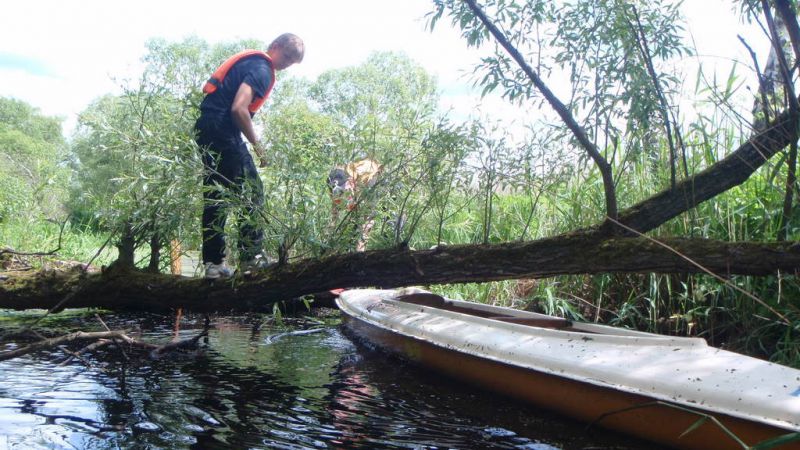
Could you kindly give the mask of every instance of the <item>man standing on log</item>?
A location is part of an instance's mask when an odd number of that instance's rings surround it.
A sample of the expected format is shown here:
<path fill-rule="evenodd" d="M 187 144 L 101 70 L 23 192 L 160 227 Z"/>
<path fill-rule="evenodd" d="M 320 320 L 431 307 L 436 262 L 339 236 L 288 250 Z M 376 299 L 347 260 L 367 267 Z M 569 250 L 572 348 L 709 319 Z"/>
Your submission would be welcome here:
<path fill-rule="evenodd" d="M 227 214 L 224 196 L 226 190 L 238 195 L 244 203 L 244 215 L 239 217 L 239 259 L 245 271 L 265 267 L 267 262 L 262 253 L 263 230 L 252 223 L 260 212 L 264 202 L 263 186 L 252 158 L 242 137 L 242 133 L 260 160 L 260 168 L 267 165 L 266 154 L 254 130 L 252 118 L 268 97 L 275 83 L 275 73 L 302 61 L 304 54 L 304 43 L 298 36 L 288 33 L 281 35 L 270 44 L 267 51 L 247 50 L 239 53 L 226 60 L 212 75 L 203 87 L 205 97 L 200 106 L 201 114 L 195 125 L 196 141 L 203 149 L 204 177 L 204 205 L 202 221 L 203 233 L 202 257 L 206 278 L 213 279 L 231 277 L 235 271 L 224 262 L 225 248 L 224 230 Z"/>

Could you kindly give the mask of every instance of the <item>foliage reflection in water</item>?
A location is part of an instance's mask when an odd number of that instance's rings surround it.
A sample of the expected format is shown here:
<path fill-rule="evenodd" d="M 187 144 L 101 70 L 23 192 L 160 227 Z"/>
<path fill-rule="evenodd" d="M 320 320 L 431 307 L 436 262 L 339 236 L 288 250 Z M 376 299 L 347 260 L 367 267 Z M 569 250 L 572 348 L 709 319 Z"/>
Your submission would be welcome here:
<path fill-rule="evenodd" d="M 512 448 L 535 449 L 644 449 L 653 447 L 598 430 L 586 431 L 584 426 L 456 383 L 353 342 L 341 330 L 335 318 L 292 321 L 293 328 L 275 327 L 259 316 L 217 317 L 203 349 L 189 353 L 172 353 L 161 359 L 137 358 L 126 360 L 113 348 L 92 356 L 91 367 L 76 361 L 60 367 L 65 354 L 55 350 L 0 363 L 0 448 L 320 448 Z M 105 316 L 111 327 L 142 326 L 144 339 L 155 341 L 171 335 L 171 322 L 162 316 Z M 79 316 L 51 321 L 48 325 L 66 331 L 89 327 L 90 319 Z M 191 337 L 203 325 L 200 318 L 183 319 L 180 337 Z"/>

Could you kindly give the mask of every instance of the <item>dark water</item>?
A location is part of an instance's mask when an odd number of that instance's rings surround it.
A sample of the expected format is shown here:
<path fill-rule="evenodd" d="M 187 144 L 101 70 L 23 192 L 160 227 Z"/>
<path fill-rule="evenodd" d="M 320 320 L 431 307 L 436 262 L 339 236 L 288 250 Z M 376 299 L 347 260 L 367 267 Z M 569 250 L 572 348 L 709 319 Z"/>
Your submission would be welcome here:
<path fill-rule="evenodd" d="M 651 445 L 597 429 L 587 431 L 584 425 L 460 384 L 352 341 L 340 327 L 335 312 L 307 319 L 289 319 L 279 327 L 266 316 L 216 317 L 207 341 L 198 351 L 173 353 L 155 360 L 146 354 L 126 352 L 127 360 L 118 349 L 107 348 L 59 367 L 66 355 L 56 348 L 0 364 L 0 448 L 39 449 L 66 448 L 91 449 L 142 448 L 236 448 L 322 449 L 329 448 L 398 449 L 494 448 L 503 449 L 653 449 Z M 173 336 L 173 317 L 105 315 L 104 320 L 114 329 L 140 327 L 144 340 L 165 343 Z M 85 312 L 74 312 L 49 321 L 46 325 L 63 331 L 99 329 L 96 320 Z M 195 335 L 203 322 L 198 316 L 182 318 L 179 336 L 185 338 Z M 6 333 L 31 316 L 5 313 L 0 325 Z M 1 350 L 13 348 L 3 343 Z"/>

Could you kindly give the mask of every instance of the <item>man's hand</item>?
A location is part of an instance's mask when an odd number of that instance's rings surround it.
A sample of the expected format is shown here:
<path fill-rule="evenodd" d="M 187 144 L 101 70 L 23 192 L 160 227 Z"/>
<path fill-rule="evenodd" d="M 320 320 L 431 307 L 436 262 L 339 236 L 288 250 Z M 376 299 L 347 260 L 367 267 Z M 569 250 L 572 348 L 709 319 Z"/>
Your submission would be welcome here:
<path fill-rule="evenodd" d="M 266 153 L 262 146 L 261 147 L 260 143 L 256 143 L 253 147 L 254 151 L 256 154 L 259 160 L 259 166 L 260 168 L 264 168 L 268 166 L 268 161 L 266 157 Z"/>

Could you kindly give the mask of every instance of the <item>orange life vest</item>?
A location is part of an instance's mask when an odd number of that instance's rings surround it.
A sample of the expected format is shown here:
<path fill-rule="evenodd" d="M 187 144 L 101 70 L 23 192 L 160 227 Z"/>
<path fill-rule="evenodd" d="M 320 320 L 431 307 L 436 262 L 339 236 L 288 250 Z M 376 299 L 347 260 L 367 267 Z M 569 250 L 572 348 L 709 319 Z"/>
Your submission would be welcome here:
<path fill-rule="evenodd" d="M 255 55 L 259 56 L 267 60 L 269 66 L 271 71 L 271 78 L 264 96 L 260 98 L 255 97 L 248 107 L 249 113 L 254 114 L 261 107 L 269 96 L 275 83 L 275 71 L 273 67 L 272 61 L 267 53 L 257 50 L 246 50 L 232 56 L 219 66 L 203 86 L 203 93 L 207 95 L 214 93 L 223 82 L 229 70 L 239 61 L 244 58 Z"/>

